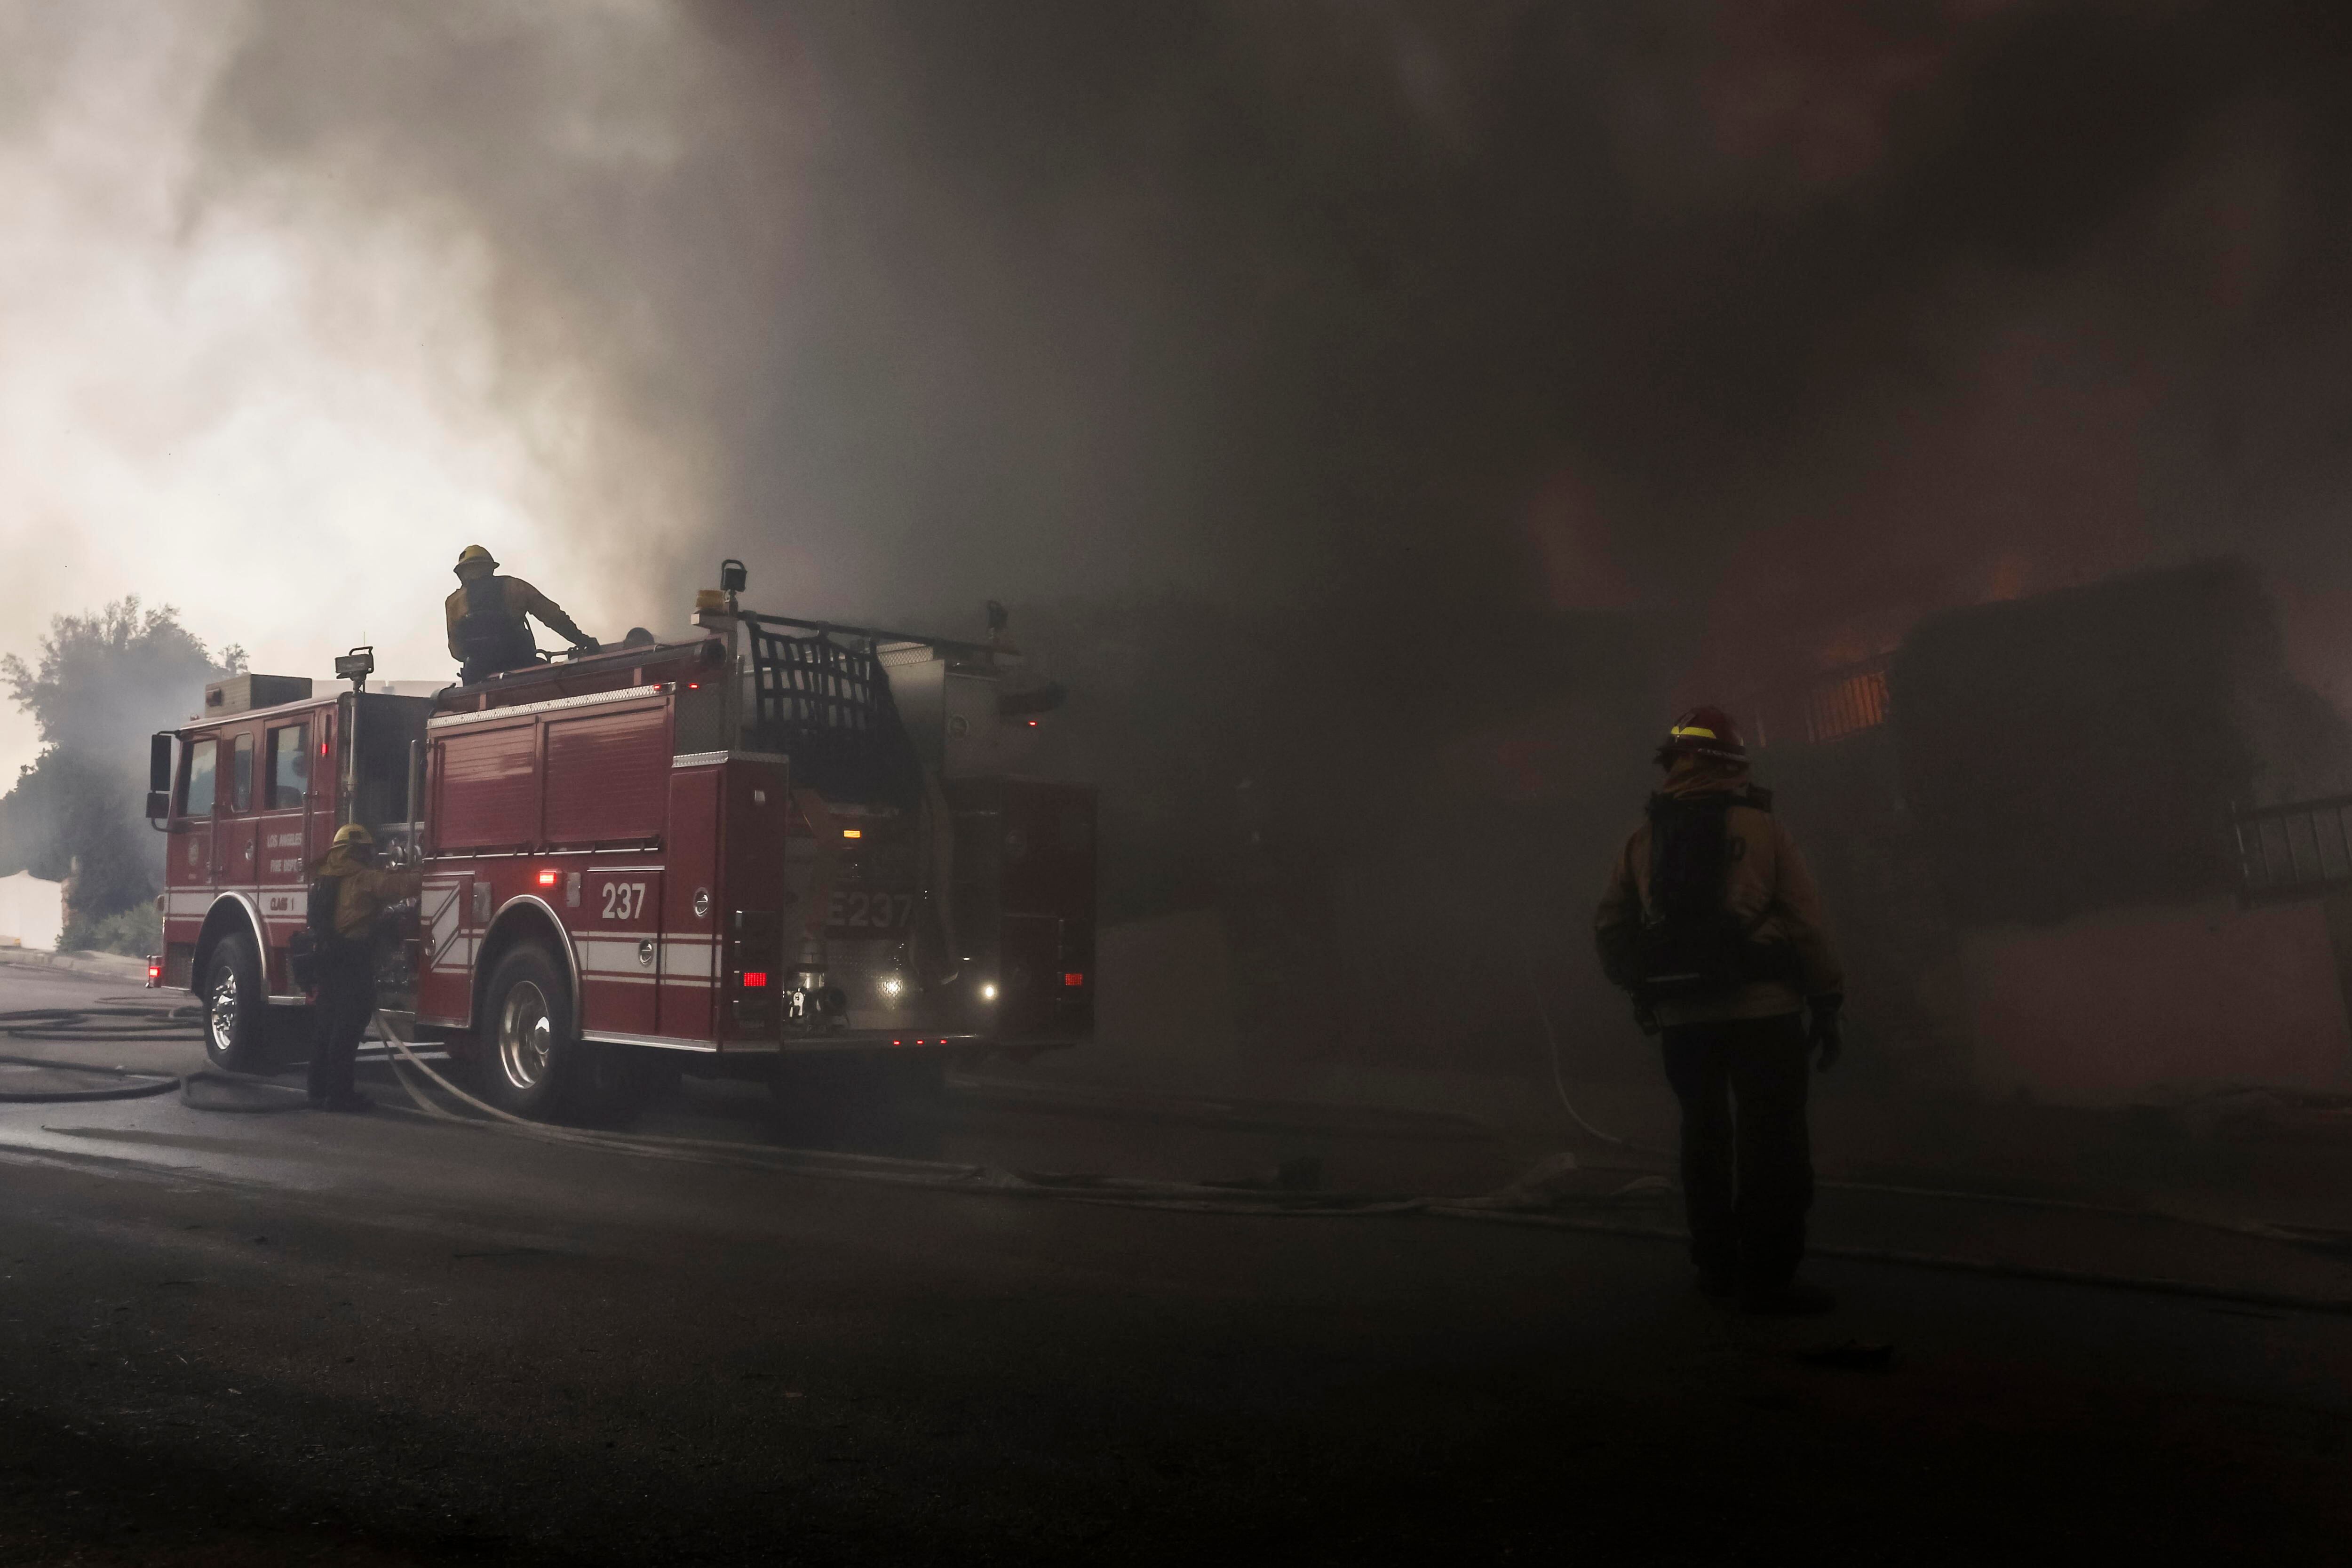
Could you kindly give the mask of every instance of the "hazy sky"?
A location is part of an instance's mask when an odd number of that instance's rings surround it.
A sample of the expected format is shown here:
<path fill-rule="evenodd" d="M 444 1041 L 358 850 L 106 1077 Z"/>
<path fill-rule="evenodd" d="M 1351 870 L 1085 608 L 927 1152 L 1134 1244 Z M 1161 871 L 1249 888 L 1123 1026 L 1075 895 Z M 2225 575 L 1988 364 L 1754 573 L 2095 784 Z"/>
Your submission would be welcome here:
<path fill-rule="evenodd" d="M 660 577 L 614 560 L 609 523 L 623 517 L 653 527 L 699 504 L 672 453 L 650 449 L 594 375 L 516 369 L 501 336 L 532 323 L 498 318 L 499 260 L 466 211 L 422 201 L 375 205 L 364 146 L 349 149 L 354 187 L 344 200 L 332 163 L 236 171 L 219 155 L 216 95 L 263 16 L 241 0 L 173 0 L 170 5 L 15 0 L 0 7 L 0 644 L 30 657 L 48 615 L 131 595 L 172 605 L 210 643 L 241 642 L 257 670 L 324 675 L 335 651 L 373 641 L 386 677 L 436 678 L 448 671 L 438 605 L 458 550 L 478 541 L 557 598 L 590 630 L 613 637 L 638 620 L 675 628 L 686 616 Z M 520 93 L 519 115 L 545 142 L 536 161 L 661 166 L 672 100 L 623 90 L 596 124 L 566 126 Z M 648 47 L 667 47 L 669 19 L 660 6 L 569 4 L 562 8 L 593 46 L 601 27 L 640 30 Z M 562 98 L 592 96 L 596 65 L 642 57 L 589 47 L 573 56 Z M 0 763 L 26 759 L 35 747 L 28 720 L 0 713 Z M 561 42 L 508 12 L 498 26 L 539 43 Z"/>

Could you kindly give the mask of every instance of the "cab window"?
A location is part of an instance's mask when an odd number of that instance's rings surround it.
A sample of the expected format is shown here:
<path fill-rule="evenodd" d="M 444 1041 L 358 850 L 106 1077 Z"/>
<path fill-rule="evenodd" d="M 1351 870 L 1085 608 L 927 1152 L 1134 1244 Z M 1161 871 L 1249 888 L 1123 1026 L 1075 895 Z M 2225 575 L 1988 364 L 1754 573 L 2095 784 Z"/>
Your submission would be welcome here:
<path fill-rule="evenodd" d="M 248 812 L 252 809 L 253 791 L 254 737 L 248 732 L 235 738 L 229 775 L 230 795 L 229 810 L 234 813 Z"/>
<path fill-rule="evenodd" d="M 183 801 L 183 814 L 192 817 L 209 817 L 214 812 L 216 774 L 216 741 L 210 739 L 196 742 L 189 748 L 186 780 Z"/>
<path fill-rule="evenodd" d="M 271 728 L 268 740 L 268 779 L 267 809 L 277 810 L 301 807 L 307 795 L 310 765 L 307 723 Z"/>

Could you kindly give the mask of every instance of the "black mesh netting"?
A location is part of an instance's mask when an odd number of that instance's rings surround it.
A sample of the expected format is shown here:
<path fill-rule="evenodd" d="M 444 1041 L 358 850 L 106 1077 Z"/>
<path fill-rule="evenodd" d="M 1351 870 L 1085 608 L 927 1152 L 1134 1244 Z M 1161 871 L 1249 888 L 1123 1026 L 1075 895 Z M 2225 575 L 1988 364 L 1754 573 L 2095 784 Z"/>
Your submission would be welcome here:
<path fill-rule="evenodd" d="M 911 810 L 920 800 L 923 786 L 920 763 L 897 711 L 887 673 L 870 648 L 834 641 L 827 634 L 795 637 L 757 626 L 752 629 L 754 694 L 752 745 L 791 757 L 795 783 L 808 785 L 832 799 L 881 802 Z"/>

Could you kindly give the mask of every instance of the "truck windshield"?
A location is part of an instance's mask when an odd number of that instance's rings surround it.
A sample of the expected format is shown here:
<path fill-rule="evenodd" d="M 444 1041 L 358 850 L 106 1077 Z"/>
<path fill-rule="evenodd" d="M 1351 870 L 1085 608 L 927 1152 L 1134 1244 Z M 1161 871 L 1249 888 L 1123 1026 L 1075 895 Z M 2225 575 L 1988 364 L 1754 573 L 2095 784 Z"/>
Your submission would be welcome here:
<path fill-rule="evenodd" d="M 215 790 L 217 742 L 207 739 L 194 742 L 190 748 L 183 807 L 184 814 L 189 816 L 208 816 L 213 814 Z"/>

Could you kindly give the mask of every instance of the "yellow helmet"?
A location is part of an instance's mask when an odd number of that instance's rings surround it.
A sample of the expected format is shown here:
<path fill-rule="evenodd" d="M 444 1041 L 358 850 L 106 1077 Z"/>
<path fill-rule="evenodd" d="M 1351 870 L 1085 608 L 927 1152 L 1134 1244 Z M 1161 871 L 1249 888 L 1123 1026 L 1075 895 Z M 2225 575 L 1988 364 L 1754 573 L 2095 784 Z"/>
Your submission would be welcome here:
<path fill-rule="evenodd" d="M 352 823 L 338 827 L 331 841 L 332 847 L 340 848 L 354 845 L 373 847 L 375 842 L 372 832 L 362 824 Z"/>
<path fill-rule="evenodd" d="M 458 576 L 465 577 L 483 572 L 495 571 L 499 563 L 486 548 L 478 544 L 471 544 L 462 551 L 453 570 Z"/>

